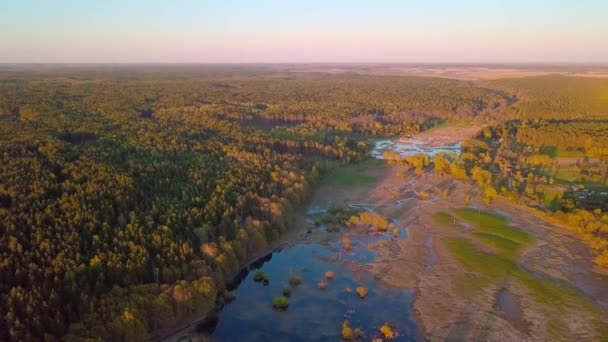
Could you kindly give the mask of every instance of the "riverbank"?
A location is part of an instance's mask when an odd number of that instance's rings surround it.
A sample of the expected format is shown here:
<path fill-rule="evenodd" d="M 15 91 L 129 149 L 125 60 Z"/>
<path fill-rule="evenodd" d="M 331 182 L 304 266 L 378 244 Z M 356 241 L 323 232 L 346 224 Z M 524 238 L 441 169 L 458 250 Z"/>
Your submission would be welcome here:
<path fill-rule="evenodd" d="M 292 340 L 300 340 L 307 333 L 296 326 L 320 333 L 314 338 L 335 340 L 343 319 L 365 326 L 366 337 L 374 337 L 381 322 L 365 312 L 379 313 L 394 309 L 393 316 L 402 318 L 391 323 L 401 329 L 401 338 L 433 340 L 598 340 L 605 336 L 605 324 L 608 308 L 608 277 L 593 268 L 588 250 L 576 236 L 537 217 L 527 206 L 500 199 L 489 204 L 480 201 L 476 184 L 435 175 L 431 171 L 418 175 L 401 167 L 371 161 L 337 170 L 322 182 L 304 209 L 297 216 L 294 227 L 272 247 L 281 249 L 260 270 L 269 273 L 270 285 L 265 288 L 247 278 L 237 294 L 236 301 L 220 314 L 215 337 L 229 339 L 242 337 L 231 330 L 249 327 L 252 339 L 280 336 Z M 365 230 L 341 229 L 333 232 L 316 223 L 314 218 L 329 208 L 356 208 L 388 219 L 405 232 L 401 237 L 380 235 L 365 237 Z M 411 138 L 396 140 L 393 144 L 418 144 L 401 150 L 452 147 L 464 138 L 479 132 L 481 126 L 458 125 L 437 128 Z M 294 290 L 290 306 L 286 312 L 274 313 L 268 303 L 291 274 L 304 275 L 304 286 Z M 459 215 L 465 207 L 494 218 L 503 226 L 482 227 L 476 218 Z M 373 300 L 363 302 L 347 290 L 364 283 L 371 291 Z M 337 271 L 337 281 L 323 281 L 329 289 L 318 290 L 315 283 L 323 279 L 323 271 Z M 187 329 L 169 340 L 176 341 L 195 337 L 203 340 L 209 336 Z M 502 237 L 516 236 L 510 230 L 530 236 L 520 245 Z M 345 237 L 355 244 L 349 252 L 342 245 Z"/>
<path fill-rule="evenodd" d="M 340 166 L 331 170 L 324 176 L 312 195 L 297 211 L 292 228 L 288 230 L 256 255 L 247 263 L 242 266 L 242 270 L 255 269 L 251 267 L 257 260 L 270 254 L 274 251 L 278 251 L 302 244 L 327 244 L 336 239 L 335 235 L 322 233 L 311 234 L 310 230 L 315 227 L 311 223 L 311 214 L 318 210 L 323 210 L 334 207 L 345 207 L 350 203 L 363 201 L 371 189 L 375 187 L 378 182 L 386 177 L 386 169 L 383 162 L 375 160 L 369 160 L 358 164 Z M 167 331 L 155 332 L 154 341 L 206 341 L 211 337 L 206 333 L 197 332 L 200 325 L 217 314 L 213 312 L 206 315 L 199 314 L 194 317 Z"/>

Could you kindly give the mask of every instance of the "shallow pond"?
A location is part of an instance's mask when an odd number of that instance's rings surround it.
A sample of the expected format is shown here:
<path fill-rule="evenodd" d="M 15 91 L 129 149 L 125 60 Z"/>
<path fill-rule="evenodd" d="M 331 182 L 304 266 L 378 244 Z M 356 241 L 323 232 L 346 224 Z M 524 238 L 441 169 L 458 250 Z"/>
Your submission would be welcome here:
<path fill-rule="evenodd" d="M 498 307 L 503 311 L 510 320 L 515 321 L 521 317 L 521 310 L 518 302 L 515 296 L 505 289 L 501 289 L 498 293 L 496 298 Z"/>
<path fill-rule="evenodd" d="M 367 243 L 407 237 L 406 229 L 398 225 L 400 232 L 397 237 L 393 233 L 381 234 L 348 234 L 353 244 L 353 250 L 345 251 L 341 243 L 342 232 L 327 232 L 322 226 L 316 227 L 311 234 L 328 234 L 328 243 L 303 243 L 277 250 L 249 267 L 243 273 L 240 283 L 234 285 L 235 300 L 225 305 L 210 323 L 193 327 L 188 331 L 183 331 L 169 339 L 185 341 L 203 336 L 215 341 L 339 341 L 341 337 L 341 326 L 343 321 L 348 320 L 352 328 L 361 327 L 366 340 L 379 336 L 378 328 L 386 323 L 394 327 L 399 335 L 395 341 L 421 340 L 412 312 L 413 293 L 407 290 L 388 288 L 378 280 L 352 266 L 372 262 L 379 254 L 366 248 Z M 288 310 L 278 311 L 272 308 L 273 297 L 279 296 L 292 275 L 301 276 L 302 284 L 292 287 Z M 267 274 L 269 281 L 265 283 L 254 281 L 254 275 L 259 270 Z M 366 287 L 370 293 L 363 300 L 354 292 L 358 286 Z M 334 280 L 325 280 L 325 271 L 332 271 L 336 274 Z M 312 221 L 323 210 L 310 210 L 309 216 Z M 317 284 L 322 280 L 329 285 L 322 291 Z"/>

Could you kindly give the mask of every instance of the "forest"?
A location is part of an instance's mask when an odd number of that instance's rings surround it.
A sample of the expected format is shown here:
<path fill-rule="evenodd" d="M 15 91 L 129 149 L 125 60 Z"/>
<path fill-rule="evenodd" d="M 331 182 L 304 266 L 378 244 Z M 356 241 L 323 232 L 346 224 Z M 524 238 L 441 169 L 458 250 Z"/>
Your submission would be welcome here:
<path fill-rule="evenodd" d="M 255 75 L 256 70 L 192 69 L 152 70 L 135 68 L 126 70 L 55 70 L 3 72 L 0 84 L 0 246 L 1 306 L 0 340 L 79 340 L 86 338 L 109 340 L 147 340 L 151 333 L 187 317 L 210 310 L 226 295 L 225 285 L 236 274 L 242 264 L 256 256 L 289 227 L 292 213 L 308 196 L 325 168 L 366 158 L 369 147 L 366 136 L 419 131 L 454 112 L 475 116 L 501 99 L 482 89 L 455 81 L 437 79 L 277 74 Z M 433 100 L 441 93 L 441 101 Z"/>
<path fill-rule="evenodd" d="M 555 219 L 565 216 L 597 252 L 597 263 L 608 264 L 608 200 L 603 196 L 607 183 L 608 123 L 601 119 L 608 106 L 605 81 L 570 78 L 555 80 L 548 77 L 480 83 L 437 78 L 343 74 L 299 73 L 246 66 L 173 67 L 118 66 L 99 68 L 71 68 L 0 71 L 0 277 L 0 340 L 113 340 L 126 341 L 149 340 L 157 330 L 167 329 L 179 321 L 209 311 L 231 296 L 226 288 L 241 266 L 262 253 L 291 226 L 295 210 L 305 202 L 325 172 L 337 165 L 367 160 L 373 139 L 418 132 L 453 119 L 473 119 L 492 124 L 475 139 L 465 142 L 462 156 L 440 155 L 431 162 L 423 157 L 400 161 L 417 169 L 433 167 L 437 173 L 478 181 L 485 199 L 512 194 L 534 199 Z M 560 167 L 559 158 L 581 153 L 584 162 Z"/>
<path fill-rule="evenodd" d="M 608 78 L 576 77 L 560 75 L 544 75 L 546 76 L 527 77 L 511 79 L 503 79 L 483 82 L 487 87 L 500 89 L 514 96 L 518 99 L 517 103 L 513 106 L 511 115 L 518 119 L 577 119 L 604 118 L 608 112 Z"/>

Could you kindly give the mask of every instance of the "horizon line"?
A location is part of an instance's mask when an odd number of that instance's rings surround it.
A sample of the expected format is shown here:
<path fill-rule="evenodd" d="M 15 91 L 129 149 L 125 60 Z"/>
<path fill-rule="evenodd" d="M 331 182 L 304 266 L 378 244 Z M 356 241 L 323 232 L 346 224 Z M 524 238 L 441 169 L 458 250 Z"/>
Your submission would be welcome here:
<path fill-rule="evenodd" d="M 550 66 L 604 66 L 608 67 L 608 61 L 588 61 L 584 62 L 574 61 L 528 61 L 524 62 L 520 61 L 482 61 L 472 61 L 468 62 L 450 61 L 433 62 L 423 61 L 401 62 L 384 62 L 380 61 L 376 62 L 337 61 L 323 62 L 285 61 L 270 62 L 266 61 L 235 62 L 233 61 L 219 62 L 200 62 L 192 61 L 182 62 L 178 61 L 174 62 L 161 61 L 149 62 L 125 61 L 111 62 L 77 62 L 73 61 L 57 62 L 20 62 L 0 61 L 0 65 L 449 65 L 472 66 L 510 66 L 514 65 L 519 66 L 533 66 L 537 65 Z"/>

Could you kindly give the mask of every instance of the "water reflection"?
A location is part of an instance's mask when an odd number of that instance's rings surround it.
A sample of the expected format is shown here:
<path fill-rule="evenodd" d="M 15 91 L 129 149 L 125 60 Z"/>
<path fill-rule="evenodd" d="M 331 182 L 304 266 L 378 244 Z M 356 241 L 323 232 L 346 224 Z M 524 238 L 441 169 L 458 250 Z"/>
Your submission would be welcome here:
<path fill-rule="evenodd" d="M 377 327 L 386 322 L 394 324 L 402 336 L 397 340 L 415 340 L 418 336 L 417 328 L 411 316 L 412 293 L 407 291 L 385 288 L 372 278 L 363 274 L 356 274 L 343 264 L 333 250 L 327 246 L 316 244 L 304 244 L 278 251 L 259 268 L 269 275 L 270 283 L 265 287 L 253 280 L 253 272 L 249 273 L 236 290 L 236 300 L 225 306 L 218 315 L 219 319 L 211 336 L 214 341 L 259 341 L 276 340 L 303 341 L 335 341 L 340 339 L 340 325 L 345 319 L 350 321 L 351 326 L 361 326 L 369 339 L 377 334 Z M 301 275 L 302 283 L 292 289 L 289 308 L 286 312 L 276 312 L 271 305 L 273 297 L 281 294 L 283 286 L 288 283 L 292 275 Z M 329 270 L 335 271 L 335 277 L 325 290 L 320 290 L 316 283 L 324 279 L 324 273 Z M 356 286 L 364 286 L 370 289 L 368 297 L 361 300 L 354 292 Z M 351 288 L 353 292 L 346 292 Z"/>
<path fill-rule="evenodd" d="M 349 263 L 368 263 L 378 256 L 377 252 L 366 249 L 366 244 L 396 237 L 391 233 L 352 236 L 353 247 L 352 251 L 345 251 L 338 240 L 323 244 L 316 243 L 302 244 L 277 250 L 257 260 L 241 272 L 228 287 L 235 292 L 236 299 L 222 308 L 215 317 L 208 319 L 187 332 L 182 332 L 180 337 L 174 336 L 173 340 L 189 341 L 202 337 L 217 341 L 263 341 L 274 340 L 297 341 L 340 341 L 342 321 L 348 320 L 352 327 L 361 327 L 365 334 L 364 341 L 378 336 L 378 327 L 385 323 L 395 326 L 400 335 L 396 341 L 420 340 L 420 336 L 411 311 L 413 296 L 411 291 L 387 288 L 367 274 L 353 271 Z M 272 298 L 282 294 L 283 287 L 293 275 L 301 276 L 302 284 L 292 287 L 289 306 L 286 311 L 278 312 L 272 308 Z M 258 269 L 268 274 L 269 282 L 266 287 L 252 278 Z M 359 285 L 369 289 L 369 295 L 364 299 L 359 298 L 354 291 Z M 324 273 L 329 270 L 335 272 L 335 278 L 330 281 L 325 280 Z M 320 281 L 326 281 L 329 286 L 321 291 L 316 284 Z M 400 236 L 406 237 L 405 227 L 397 226 L 403 231 Z"/>
<path fill-rule="evenodd" d="M 452 144 L 440 146 L 432 146 L 414 138 L 401 138 L 395 141 L 391 140 L 379 140 L 375 142 L 371 153 L 374 158 L 379 159 L 383 159 L 383 152 L 391 150 L 403 157 L 423 153 L 429 155 L 431 158 L 437 154 L 443 152 L 461 154 L 461 143 L 457 142 Z"/>

